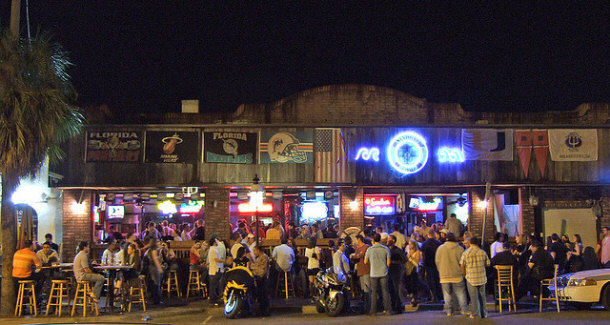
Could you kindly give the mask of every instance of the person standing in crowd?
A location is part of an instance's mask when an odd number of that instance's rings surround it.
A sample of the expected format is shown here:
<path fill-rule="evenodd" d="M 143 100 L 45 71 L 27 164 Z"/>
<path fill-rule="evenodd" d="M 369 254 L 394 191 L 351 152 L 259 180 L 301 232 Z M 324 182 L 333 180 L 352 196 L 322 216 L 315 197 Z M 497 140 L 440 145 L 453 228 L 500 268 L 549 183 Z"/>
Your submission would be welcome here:
<path fill-rule="evenodd" d="M 467 314 L 467 300 L 466 293 L 462 271 L 460 265 L 460 259 L 464 251 L 462 247 L 457 244 L 456 236 L 452 233 L 448 233 L 446 242 L 439 247 L 436 253 L 435 260 L 439 273 L 445 305 L 445 310 L 448 316 L 452 316 L 454 312 L 453 296 L 456 297 L 462 314 Z"/>
<path fill-rule="evenodd" d="M 240 232 L 234 232 L 232 235 L 233 244 L 232 245 L 230 251 L 232 257 L 235 258 L 237 257 L 237 250 L 242 247 L 244 247 L 245 246 L 241 243 L 242 241 L 242 236 Z"/>
<path fill-rule="evenodd" d="M 269 266 L 269 259 L 260 246 L 255 246 L 253 250 L 255 256 L 255 260 L 251 265 L 251 269 L 255 279 L 256 283 L 256 297 L 258 301 L 259 307 L 259 312 L 261 316 L 269 316 L 269 299 L 267 291 L 266 277 Z"/>
<path fill-rule="evenodd" d="M 451 213 L 449 218 L 446 220 L 445 225 L 444 225 L 448 232 L 452 232 L 453 233 L 458 237 L 459 237 L 462 231 L 463 226 L 460 220 L 458 220 L 456 215 L 455 213 Z"/>
<path fill-rule="evenodd" d="M 389 286 L 390 296 L 392 303 L 392 314 L 399 314 L 403 312 L 403 307 L 401 297 L 401 280 L 403 276 L 404 263 L 407 262 L 403 249 L 397 246 L 397 238 L 393 235 L 389 235 L 388 242 L 388 246 L 390 251 L 391 261 L 388 272 Z"/>
<path fill-rule="evenodd" d="M 467 249 L 461 256 L 460 263 L 462 272 L 466 279 L 468 291 L 471 301 L 470 311 L 471 313 L 470 318 L 487 318 L 485 285 L 487 282 L 486 267 L 490 266 L 490 261 L 487 255 L 480 247 L 480 241 L 476 238 L 467 238 L 465 241 L 465 245 Z"/>
<path fill-rule="evenodd" d="M 548 252 L 544 250 L 540 242 L 535 242 L 531 245 L 532 255 L 528 263 L 528 268 L 526 274 L 521 279 L 517 288 L 515 298 L 518 302 L 529 291 L 535 294 L 547 294 L 538 292 L 540 287 L 540 280 L 553 277 L 554 273 L 553 257 Z"/>
<path fill-rule="evenodd" d="M 351 256 L 352 261 L 356 264 L 356 275 L 358 276 L 360 287 L 363 292 L 363 305 L 364 313 L 368 313 L 371 302 L 370 301 L 370 265 L 364 262 L 364 258 L 369 247 L 365 242 L 363 236 L 359 234 L 356 237 L 356 247 L 355 251 Z"/>
<path fill-rule="evenodd" d="M 281 239 L 280 221 L 274 221 L 271 228 L 267 230 L 266 235 L 266 239 L 274 239 L 278 240 Z"/>
<path fill-rule="evenodd" d="M 161 282 L 163 271 L 163 269 L 158 251 L 159 249 L 156 238 L 149 238 L 148 248 L 144 255 L 144 264 L 146 267 L 145 271 L 148 275 L 148 288 L 151 292 L 152 304 L 157 305 L 161 304 Z"/>
<path fill-rule="evenodd" d="M 309 240 L 311 237 L 310 233 L 309 228 L 307 225 L 303 225 L 300 229 L 299 234 L 297 237 L 297 239 L 302 239 Z"/>
<path fill-rule="evenodd" d="M 287 235 L 287 239 L 296 239 L 299 234 L 299 230 L 300 229 L 296 228 L 295 223 L 291 222 L 288 224 Z"/>
<path fill-rule="evenodd" d="M 151 221 L 148 225 L 146 230 L 144 231 L 142 241 L 151 243 L 150 242 L 151 239 L 159 240 L 161 239 L 161 235 L 160 234 L 155 227 L 155 224 Z"/>
<path fill-rule="evenodd" d="M 45 236 L 45 240 L 47 240 L 42 244 L 49 244 L 51 249 L 52 249 L 58 253 L 59 253 L 59 245 L 53 242 L 53 236 L 51 233 L 47 233 Z"/>
<path fill-rule="evenodd" d="M 293 249 L 287 245 L 287 240 L 282 240 L 282 244 L 275 247 L 272 252 L 272 258 L 276 263 L 278 267 L 278 271 L 281 271 L 290 273 L 292 270 L 292 266 L 295 261 L 295 257 Z"/>
<path fill-rule="evenodd" d="M 73 271 L 76 281 L 89 281 L 94 283 L 93 290 L 90 294 L 90 296 L 96 304 L 99 300 L 105 279 L 102 275 L 93 272 L 89 266 L 89 260 L 88 256 L 89 250 L 89 244 L 85 241 L 81 241 L 78 246 L 78 253 L 75 257 L 73 265 Z"/>
<path fill-rule="evenodd" d="M 584 251 L 581 237 L 579 234 L 573 235 L 574 248 L 568 254 L 569 258 L 570 272 L 578 272 L 582 270 L 584 262 L 583 259 L 583 251 Z"/>
<path fill-rule="evenodd" d="M 334 252 L 333 257 L 333 269 L 335 274 L 344 276 L 347 282 L 348 277 L 350 273 L 350 267 L 349 262 L 346 255 L 345 256 L 346 247 L 344 243 L 338 244 L 338 249 Z"/>
<path fill-rule="evenodd" d="M 504 238 L 503 240 L 504 235 L 499 232 L 495 234 L 495 241 L 491 244 L 490 249 L 490 253 L 492 259 L 496 254 L 497 254 L 503 251 L 503 246 Z"/>
<path fill-rule="evenodd" d="M 316 237 L 311 237 L 308 242 L 308 246 L 305 250 L 305 255 L 308 259 L 307 266 L 307 274 L 309 282 L 309 291 L 312 298 L 315 292 L 315 276 L 320 270 L 320 260 L 322 257 L 322 252 L 320 248 L 316 244 Z"/>
<path fill-rule="evenodd" d="M 317 223 L 311 226 L 311 237 L 318 239 L 323 239 L 324 237 L 322 232 Z"/>
<path fill-rule="evenodd" d="M 388 314 L 392 313 L 392 307 L 388 287 L 388 271 L 391 261 L 391 257 L 389 249 L 385 246 L 381 245 L 381 238 L 380 234 L 376 233 L 373 236 L 373 245 L 366 250 L 365 259 L 365 263 L 370 265 L 371 297 L 371 307 L 368 314 L 374 315 L 377 310 L 378 295 L 381 291 L 383 300 L 385 313 Z"/>
<path fill-rule="evenodd" d="M 549 252 L 553 258 L 554 264 L 558 264 L 558 274 L 562 274 L 564 273 L 567 257 L 568 250 L 566 248 L 564 244 L 560 242 L 560 237 L 554 232 L 551 236 L 551 243 L 548 248 Z"/>
<path fill-rule="evenodd" d="M 436 264 L 435 259 L 436 254 L 438 247 L 442 244 L 437 240 L 435 238 L 435 232 L 431 228 L 428 232 L 428 239 L 422 243 L 421 250 L 423 254 L 424 260 L 423 264 L 426 275 L 426 281 L 432 294 L 432 302 L 438 302 L 444 299 L 442 297 L 442 292 L 439 277 L 439 271 Z"/>
<path fill-rule="evenodd" d="M 401 232 L 401 225 L 397 223 L 396 222 L 393 226 L 394 232 L 390 233 L 396 238 L 396 242 L 395 246 L 396 246 L 402 250 L 405 249 L 406 243 L 406 237 Z"/>
<path fill-rule="evenodd" d="M 43 280 L 38 272 L 34 272 L 34 270 L 40 270 L 42 264 L 35 251 L 36 244 L 31 240 L 25 240 L 25 248 L 16 251 L 13 256 L 13 263 L 12 276 L 15 282 L 25 280 L 35 280 L 35 290 L 39 296 L 43 284 Z"/>
<path fill-rule="evenodd" d="M 217 235 L 213 235 L 209 240 L 209 245 L 210 247 L 208 252 L 207 261 L 209 277 L 209 293 L 210 303 L 216 306 L 220 306 L 219 297 L 220 292 L 219 289 L 220 283 L 223 273 L 223 267 L 225 260 L 221 255 L 219 251 L 221 249 L 219 246 L 219 240 L 217 240 Z"/>
<path fill-rule="evenodd" d="M 418 301 L 418 294 L 419 286 L 420 282 L 424 282 L 420 278 L 420 274 L 423 274 L 423 270 L 422 266 L 423 260 L 423 255 L 416 240 L 412 239 L 409 242 L 406 249 L 407 253 L 407 261 L 405 264 L 405 285 L 408 292 L 411 298 L 411 304 L 413 307 L 417 306 Z"/>

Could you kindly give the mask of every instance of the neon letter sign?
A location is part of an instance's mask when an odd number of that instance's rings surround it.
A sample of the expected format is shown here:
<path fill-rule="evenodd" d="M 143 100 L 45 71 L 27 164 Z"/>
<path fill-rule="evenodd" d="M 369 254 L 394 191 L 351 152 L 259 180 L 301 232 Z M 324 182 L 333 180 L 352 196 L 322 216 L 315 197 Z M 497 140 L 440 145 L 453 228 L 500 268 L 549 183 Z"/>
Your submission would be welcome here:
<path fill-rule="evenodd" d="M 395 214 L 396 210 L 395 205 L 395 198 L 390 196 L 380 197 L 382 196 L 365 196 L 365 215 L 391 215 Z"/>
<path fill-rule="evenodd" d="M 377 162 L 379 161 L 379 157 L 380 153 L 378 148 L 374 147 L 369 149 L 364 147 L 359 149 L 355 158 L 355 160 L 359 160 L 361 159 L 367 161 L 371 159 Z"/>
<path fill-rule="evenodd" d="M 441 147 L 437 152 L 438 161 L 441 163 L 460 163 L 465 161 L 465 157 L 463 152 L 461 149 L 457 148 Z"/>
<path fill-rule="evenodd" d="M 428 148 L 425 139 L 417 133 L 412 131 L 406 131 L 397 135 L 391 139 L 387 149 L 387 154 L 390 165 L 398 172 L 405 175 L 416 173 L 420 171 L 426 164 L 428 160 Z"/>

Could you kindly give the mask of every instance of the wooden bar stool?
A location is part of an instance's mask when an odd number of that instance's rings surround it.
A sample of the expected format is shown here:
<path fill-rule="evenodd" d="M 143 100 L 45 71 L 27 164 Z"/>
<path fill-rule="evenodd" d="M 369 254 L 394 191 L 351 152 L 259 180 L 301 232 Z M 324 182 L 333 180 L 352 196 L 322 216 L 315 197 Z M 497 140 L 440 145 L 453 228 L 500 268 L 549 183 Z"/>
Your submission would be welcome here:
<path fill-rule="evenodd" d="M 188 298 L 191 290 L 194 291 L 201 291 L 202 295 L 204 299 L 207 297 L 207 287 L 206 285 L 201 283 L 200 278 L 200 272 L 196 270 L 190 270 L 189 273 L 189 279 L 187 287 L 187 291 L 186 298 Z"/>
<path fill-rule="evenodd" d="M 167 296 L 170 297 L 172 292 L 176 292 L 177 296 L 180 297 L 182 296 L 180 290 L 178 279 L 177 272 L 176 270 L 170 270 L 168 274 L 168 276 L 166 280 L 166 288 Z"/>
<path fill-rule="evenodd" d="M 146 311 L 146 304 L 145 300 L 144 289 L 142 285 L 142 283 L 139 278 L 138 281 L 136 285 L 129 288 L 129 297 L 128 312 L 132 312 L 131 311 L 132 304 L 140 304 L 142 307 L 143 311 Z"/>
<path fill-rule="evenodd" d="M 47 309 L 45 315 L 49 316 L 49 313 L 51 306 L 56 306 L 54 315 L 61 316 L 62 312 L 62 306 L 64 306 L 64 301 L 69 309 L 70 304 L 69 285 L 69 280 L 52 280 L 51 282 L 52 284 L 48 301 L 47 305 Z"/>
<path fill-rule="evenodd" d="M 138 282 L 140 286 L 143 290 L 144 292 L 144 296 L 147 297 L 148 297 L 147 283 L 146 279 L 146 275 L 142 274 L 138 276 Z"/>
<path fill-rule="evenodd" d="M 497 283 L 498 297 L 499 312 L 502 313 L 503 301 L 508 302 L 509 313 L 511 310 L 511 303 L 516 313 L 516 304 L 514 295 L 513 272 L 513 265 L 506 266 L 498 265 L 495 267 L 497 271 Z M 505 297 L 502 291 L 504 287 L 506 295 Z"/>
<path fill-rule="evenodd" d="M 275 291 L 277 296 L 279 289 L 279 293 L 285 292 L 285 299 L 288 299 L 290 294 L 290 290 L 292 292 L 292 296 L 295 297 L 294 280 L 290 271 L 283 271 L 283 277 L 281 271 L 278 276 L 278 278 L 276 283 L 276 287 Z M 283 278 L 284 286 L 280 286 L 280 282 L 282 278 Z"/>
<path fill-rule="evenodd" d="M 22 312 L 23 306 L 29 306 L 29 310 L 30 314 L 37 316 L 37 307 L 35 287 L 35 280 L 22 280 L 18 282 L 19 286 L 17 300 L 15 310 L 15 316 L 21 316 Z M 29 295 L 28 302 L 24 304 L 24 297 L 27 293 Z"/>
<path fill-rule="evenodd" d="M 553 278 L 543 279 L 540 281 L 540 285 L 539 312 L 542 312 L 543 301 L 555 301 L 558 314 L 560 311 L 560 307 L 557 283 L 558 268 L 559 264 L 554 264 L 554 274 Z M 550 286 L 554 286 L 554 292 L 551 292 L 550 298 L 543 298 L 544 293 L 543 292 L 544 288 Z"/>
<path fill-rule="evenodd" d="M 78 281 L 77 284 L 75 296 L 71 313 L 73 317 L 76 311 L 76 307 L 79 306 L 83 307 L 83 317 L 86 317 L 87 308 L 91 308 L 92 311 L 94 311 L 96 316 L 99 316 L 99 312 L 97 304 L 90 296 L 91 290 L 89 281 Z"/>

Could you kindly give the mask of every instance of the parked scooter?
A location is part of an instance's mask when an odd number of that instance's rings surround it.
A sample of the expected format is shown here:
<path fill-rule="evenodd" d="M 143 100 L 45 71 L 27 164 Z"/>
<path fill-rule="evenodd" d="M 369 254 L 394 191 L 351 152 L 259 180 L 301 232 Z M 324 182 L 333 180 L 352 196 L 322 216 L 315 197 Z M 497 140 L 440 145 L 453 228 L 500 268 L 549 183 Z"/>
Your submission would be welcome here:
<path fill-rule="evenodd" d="M 251 308 L 252 297 L 255 291 L 255 283 L 253 275 L 249 269 L 244 267 L 238 266 L 227 271 L 223 277 L 224 291 L 223 297 L 225 305 L 224 308 L 224 316 L 228 318 L 236 318 L 240 316 L 247 316 Z"/>
<path fill-rule="evenodd" d="M 318 293 L 316 300 L 316 310 L 320 313 L 325 313 L 329 316 L 333 317 L 347 311 L 350 305 L 349 298 L 350 287 L 349 289 L 344 273 L 336 274 L 332 268 L 328 268 L 327 270 L 320 270 L 316 276 L 316 286 Z"/>

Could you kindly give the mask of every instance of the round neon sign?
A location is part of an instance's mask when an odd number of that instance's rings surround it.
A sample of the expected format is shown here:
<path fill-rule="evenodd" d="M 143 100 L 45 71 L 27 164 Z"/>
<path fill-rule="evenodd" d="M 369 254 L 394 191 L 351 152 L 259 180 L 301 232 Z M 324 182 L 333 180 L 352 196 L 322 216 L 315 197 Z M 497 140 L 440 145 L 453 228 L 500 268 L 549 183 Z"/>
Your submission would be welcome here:
<path fill-rule="evenodd" d="M 405 175 L 416 173 L 420 171 L 426 164 L 428 160 L 428 148 L 425 139 L 420 135 L 412 131 L 406 131 L 397 135 L 390 140 L 387 150 L 387 154 L 390 165 L 398 172 Z"/>

